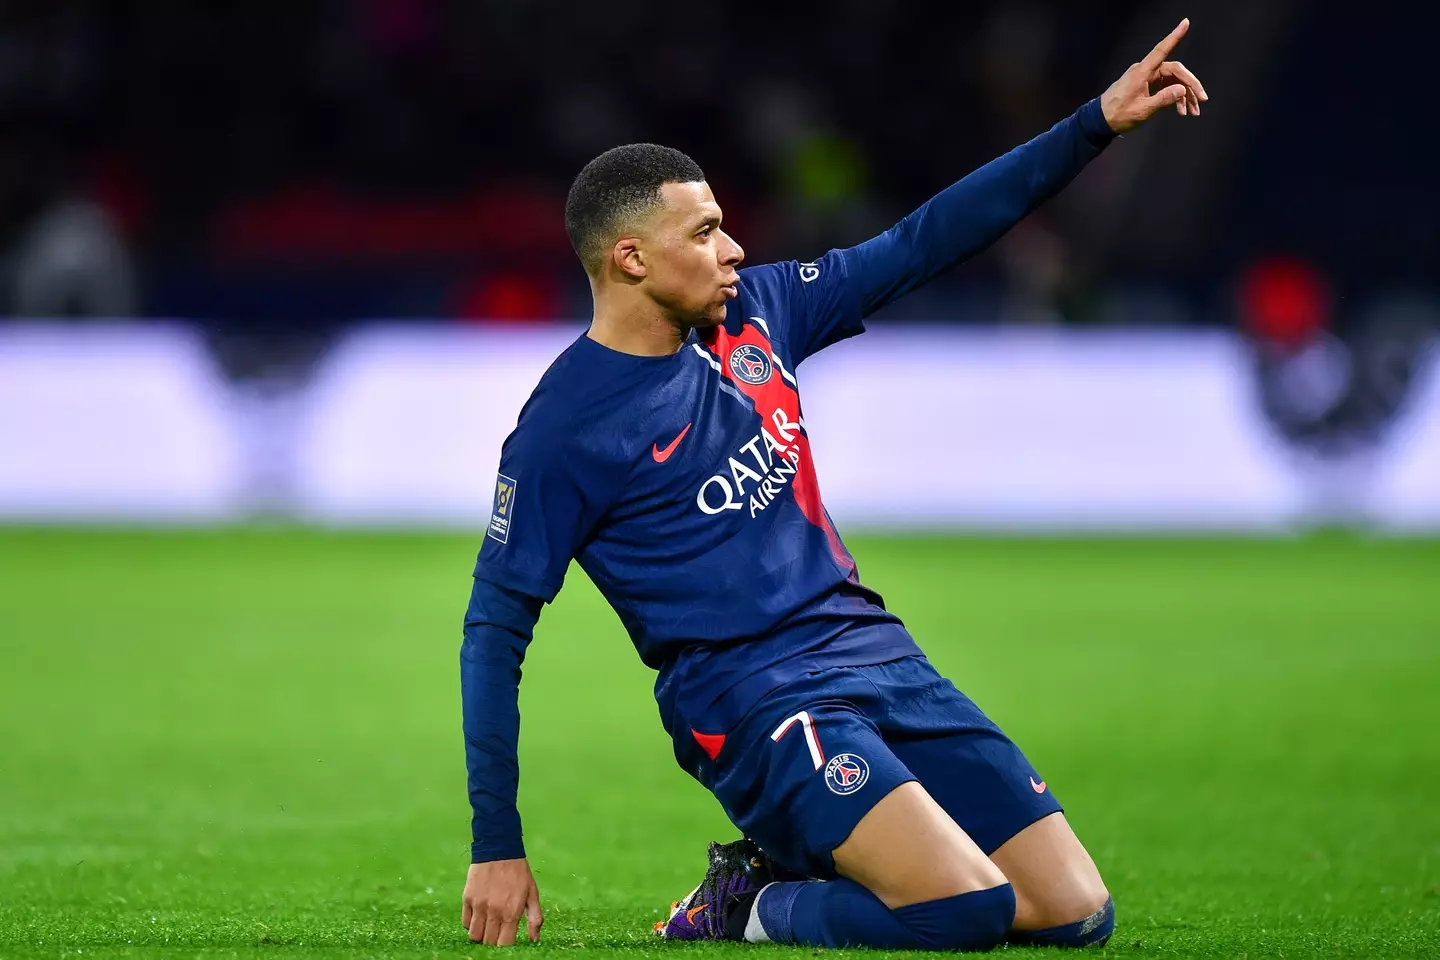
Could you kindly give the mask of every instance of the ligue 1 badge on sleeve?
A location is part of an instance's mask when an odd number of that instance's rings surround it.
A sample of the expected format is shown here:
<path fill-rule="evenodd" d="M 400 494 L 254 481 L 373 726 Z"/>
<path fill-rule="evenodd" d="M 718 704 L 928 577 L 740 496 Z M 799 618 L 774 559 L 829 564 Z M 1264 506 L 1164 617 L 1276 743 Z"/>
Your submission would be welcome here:
<path fill-rule="evenodd" d="M 516 481 L 500 473 L 497 477 L 493 506 L 487 536 L 502 543 L 508 542 L 508 533 L 512 517 L 513 504 Z"/>

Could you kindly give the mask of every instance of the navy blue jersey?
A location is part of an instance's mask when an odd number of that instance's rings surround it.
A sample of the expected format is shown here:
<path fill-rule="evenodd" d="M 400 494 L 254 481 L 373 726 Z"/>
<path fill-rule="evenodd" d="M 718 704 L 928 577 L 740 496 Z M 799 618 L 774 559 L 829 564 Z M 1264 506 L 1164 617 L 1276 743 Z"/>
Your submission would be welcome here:
<path fill-rule="evenodd" d="M 984 248 L 1072 179 L 1113 137 L 1096 99 L 1050 130 L 952 184 L 880 236 L 812 261 L 743 269 L 723 326 L 693 333 L 677 354 L 652 358 L 619 353 L 582 336 L 553 363 L 529 399 L 502 451 L 490 524 L 476 566 L 460 658 L 475 862 L 524 856 L 517 809 L 518 688 L 521 663 L 542 603 L 554 598 L 573 559 L 577 559 L 617 612 L 644 662 L 658 671 L 656 696 L 680 761 L 697 743 L 713 758 L 727 729 L 766 694 L 799 676 L 824 667 L 875 664 L 919 652 L 878 595 L 865 587 L 823 504 L 794 371 L 808 355 L 863 330 L 863 318 Z"/>
<path fill-rule="evenodd" d="M 576 558 L 621 619 L 644 663 L 661 672 L 656 689 L 663 700 L 682 693 L 673 672 L 693 658 L 704 662 L 683 691 L 688 700 L 713 699 L 762 670 L 771 685 L 785 679 L 784 663 L 799 672 L 837 663 L 874 663 L 917 652 L 902 630 L 844 638 L 855 625 L 898 621 L 859 579 L 855 564 L 824 508 L 794 370 L 805 358 L 823 347 L 864 330 L 847 253 L 835 250 L 815 262 L 766 265 L 740 271 L 739 292 L 720 327 L 694 332 L 678 353 L 661 358 L 621 354 L 582 335 L 553 363 L 528 401 L 502 451 L 493 517 L 474 575 L 548 601 L 559 590 L 571 558 Z"/>

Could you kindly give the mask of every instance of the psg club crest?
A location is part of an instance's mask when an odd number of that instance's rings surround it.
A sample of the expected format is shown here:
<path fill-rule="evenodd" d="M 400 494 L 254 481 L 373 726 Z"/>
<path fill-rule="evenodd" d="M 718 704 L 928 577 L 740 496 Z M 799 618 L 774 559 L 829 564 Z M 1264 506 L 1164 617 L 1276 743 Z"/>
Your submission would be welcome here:
<path fill-rule="evenodd" d="M 748 344 L 742 344 L 734 349 L 730 355 L 729 366 L 734 376 L 746 383 L 753 385 L 760 385 L 770 381 L 773 371 L 772 362 L 765 352 L 755 346 Z"/>
<path fill-rule="evenodd" d="M 869 772 L 868 764 L 859 755 L 845 753 L 834 756 L 826 765 L 824 773 L 826 785 L 836 795 L 850 795 L 861 789 L 868 780 Z"/>

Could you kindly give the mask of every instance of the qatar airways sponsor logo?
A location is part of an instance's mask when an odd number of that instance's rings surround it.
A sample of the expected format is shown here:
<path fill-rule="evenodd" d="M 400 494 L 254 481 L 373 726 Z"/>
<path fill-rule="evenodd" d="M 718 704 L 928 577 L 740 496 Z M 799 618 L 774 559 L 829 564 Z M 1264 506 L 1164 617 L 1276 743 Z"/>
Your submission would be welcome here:
<path fill-rule="evenodd" d="M 726 511 L 748 509 L 751 519 L 776 500 L 785 487 L 795 477 L 800 461 L 800 453 L 796 442 L 800 434 L 800 424 L 790 419 L 787 411 L 777 407 L 758 433 L 739 448 L 736 455 L 729 456 L 727 466 L 702 483 L 697 493 L 696 501 L 701 511 L 709 515 L 717 515 Z"/>

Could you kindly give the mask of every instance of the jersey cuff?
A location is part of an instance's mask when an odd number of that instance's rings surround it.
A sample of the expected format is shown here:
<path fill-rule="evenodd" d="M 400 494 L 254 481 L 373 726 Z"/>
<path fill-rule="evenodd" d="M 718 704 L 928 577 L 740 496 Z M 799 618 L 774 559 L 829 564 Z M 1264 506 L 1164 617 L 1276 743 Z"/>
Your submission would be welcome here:
<path fill-rule="evenodd" d="M 1110 127 L 1104 116 L 1100 98 L 1097 97 L 1083 105 L 1076 114 L 1080 130 L 1088 142 L 1098 148 L 1103 147 L 1112 141 L 1117 135 Z"/>
<path fill-rule="evenodd" d="M 526 857 L 523 841 L 519 838 L 495 841 L 491 840 L 477 840 L 472 843 L 472 864 L 511 859 L 521 859 Z"/>

